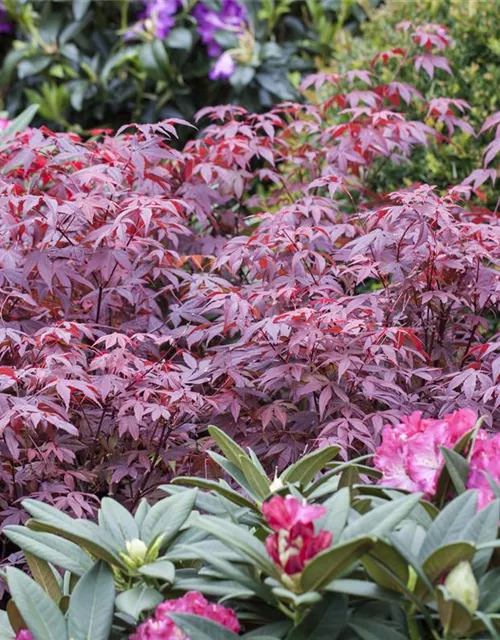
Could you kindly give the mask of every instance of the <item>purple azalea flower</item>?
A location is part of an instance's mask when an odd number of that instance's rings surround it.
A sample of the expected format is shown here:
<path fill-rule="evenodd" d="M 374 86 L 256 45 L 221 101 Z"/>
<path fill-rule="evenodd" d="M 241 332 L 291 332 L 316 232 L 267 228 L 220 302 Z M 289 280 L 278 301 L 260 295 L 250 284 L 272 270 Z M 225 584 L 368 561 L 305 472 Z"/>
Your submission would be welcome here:
<path fill-rule="evenodd" d="M 125 36 L 128 39 L 135 37 L 138 31 L 144 31 L 144 22 L 147 18 L 152 21 L 154 26 L 154 33 L 157 38 L 162 39 L 166 38 L 172 28 L 175 24 L 175 15 L 182 6 L 182 0 L 145 0 L 145 11 L 139 16 L 140 20 Z"/>
<path fill-rule="evenodd" d="M 192 13 L 198 24 L 197 28 L 203 43 L 207 46 L 207 50 L 210 57 L 216 57 L 222 55 L 222 49 L 215 39 L 215 33 L 218 31 L 231 31 L 237 34 L 240 34 L 247 19 L 247 9 L 234 0 L 223 0 L 220 12 L 214 11 L 209 8 L 202 2 L 197 3 Z"/>
<path fill-rule="evenodd" d="M 0 33 L 7 34 L 11 33 L 13 30 L 13 23 L 9 20 L 7 16 L 7 12 L 4 7 L 2 2 L 0 1 Z"/>
<path fill-rule="evenodd" d="M 227 80 L 233 73 L 236 67 L 235 63 L 229 52 L 224 52 L 217 60 L 212 68 L 209 73 L 209 78 L 212 80 Z"/>

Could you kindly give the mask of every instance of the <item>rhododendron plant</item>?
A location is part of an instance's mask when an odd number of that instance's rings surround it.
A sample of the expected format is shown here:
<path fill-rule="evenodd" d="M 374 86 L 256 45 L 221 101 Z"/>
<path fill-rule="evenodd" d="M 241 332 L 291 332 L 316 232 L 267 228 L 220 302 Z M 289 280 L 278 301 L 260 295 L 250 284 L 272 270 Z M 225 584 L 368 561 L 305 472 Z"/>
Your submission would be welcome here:
<path fill-rule="evenodd" d="M 138 627 L 136 632 L 130 636 L 130 640 L 190 640 L 169 617 L 169 613 L 188 613 L 212 620 L 235 633 L 240 632 L 240 625 L 234 611 L 221 605 L 209 603 L 200 592 L 190 591 L 180 598 L 173 600 L 167 600 L 158 606 L 153 617 L 148 619 Z"/>

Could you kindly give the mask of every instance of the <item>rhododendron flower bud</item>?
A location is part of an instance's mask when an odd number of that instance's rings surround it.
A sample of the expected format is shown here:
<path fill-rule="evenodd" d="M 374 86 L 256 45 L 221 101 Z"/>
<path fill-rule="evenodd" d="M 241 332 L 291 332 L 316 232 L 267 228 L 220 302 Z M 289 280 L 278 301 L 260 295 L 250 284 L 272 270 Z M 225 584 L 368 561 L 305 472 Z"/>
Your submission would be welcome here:
<path fill-rule="evenodd" d="M 33 636 L 30 631 L 26 629 L 19 630 L 15 637 L 15 640 L 34 640 Z"/>
<path fill-rule="evenodd" d="M 301 572 L 307 562 L 319 553 L 330 546 L 332 539 L 331 533 L 327 531 L 321 531 L 316 536 L 312 522 L 327 513 L 325 507 L 307 504 L 290 495 L 284 497 L 277 495 L 262 505 L 262 511 L 269 525 L 275 532 L 266 539 L 266 548 L 273 561 L 282 568 L 287 575 L 294 575 Z"/>
<path fill-rule="evenodd" d="M 137 538 L 126 542 L 126 548 L 128 556 L 134 563 L 139 565 L 144 563 L 147 554 L 148 548 L 146 544 L 142 541 Z"/>
<path fill-rule="evenodd" d="M 190 640 L 169 617 L 168 613 L 188 613 L 207 618 L 219 624 L 236 633 L 240 632 L 240 625 L 233 610 L 220 605 L 208 602 L 201 593 L 192 590 L 180 598 L 163 602 L 157 608 L 153 616 L 137 627 L 136 631 L 128 640 Z"/>
<path fill-rule="evenodd" d="M 312 523 L 306 524 L 299 522 L 289 530 L 283 529 L 272 534 L 266 540 L 266 548 L 269 554 L 275 563 L 280 566 L 287 575 L 294 575 L 302 572 L 307 562 L 316 556 L 316 555 L 329 547 L 332 541 L 332 534 L 326 530 L 320 531 L 316 536 Z"/>
<path fill-rule="evenodd" d="M 326 508 L 321 506 L 309 505 L 304 501 L 300 501 L 296 497 L 289 495 L 284 498 L 278 494 L 262 505 L 262 511 L 269 525 L 273 530 L 278 531 L 282 529 L 291 529 L 296 523 L 308 524 L 321 517 L 326 513 Z"/>
<path fill-rule="evenodd" d="M 479 605 L 479 587 L 472 570 L 470 563 L 466 561 L 462 561 L 454 567 L 445 580 L 444 585 L 452 597 L 464 605 L 471 614 L 474 614 Z"/>

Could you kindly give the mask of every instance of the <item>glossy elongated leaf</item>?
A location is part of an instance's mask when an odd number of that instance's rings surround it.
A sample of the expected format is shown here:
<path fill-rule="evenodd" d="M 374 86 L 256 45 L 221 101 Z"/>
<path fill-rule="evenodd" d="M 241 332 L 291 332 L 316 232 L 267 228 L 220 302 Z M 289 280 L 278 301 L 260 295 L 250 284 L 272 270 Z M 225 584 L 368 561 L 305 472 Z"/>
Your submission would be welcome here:
<path fill-rule="evenodd" d="M 336 640 L 343 631 L 347 623 L 348 617 L 347 597 L 339 594 L 330 593 L 325 595 L 321 601 L 314 605 L 299 625 L 294 628 L 287 637 L 287 640 L 309 640 L 313 638 L 316 640 Z"/>
<path fill-rule="evenodd" d="M 366 580 L 350 579 L 337 579 L 329 583 L 325 588 L 328 592 L 333 592 L 374 600 L 380 600 L 384 602 L 393 601 L 399 603 L 404 601 L 401 595 L 389 589 L 383 588 Z"/>
<path fill-rule="evenodd" d="M 395 548 L 382 540 L 378 540 L 374 547 L 365 555 L 361 561 L 369 576 L 379 585 L 387 589 L 392 589 L 397 591 L 401 591 L 401 582 L 404 586 L 408 583 L 409 571 L 407 562 Z"/>
<path fill-rule="evenodd" d="M 380 506 L 373 509 L 350 524 L 345 528 L 342 534 L 342 542 L 361 535 L 382 536 L 389 532 L 412 512 L 418 503 L 422 496 L 419 492 L 411 495 L 402 497 L 396 500 L 392 500 Z"/>
<path fill-rule="evenodd" d="M 500 568 L 494 568 L 486 573 L 480 581 L 480 598 L 479 609 L 486 613 L 496 613 L 500 611 Z"/>
<path fill-rule="evenodd" d="M 104 497 L 101 502 L 101 507 L 98 514 L 99 520 L 99 524 L 108 531 L 116 542 L 117 546 L 125 549 L 125 543 L 139 537 L 139 528 L 133 516 L 121 505 L 116 501 L 108 497 Z"/>
<path fill-rule="evenodd" d="M 221 494 L 222 496 L 240 506 L 244 506 L 252 509 L 256 509 L 256 505 L 239 493 L 224 485 L 219 482 L 217 482 L 203 478 L 181 476 L 174 479 L 172 482 L 177 485 L 190 486 L 197 487 L 215 492 Z M 164 485 L 159 488 L 162 489 L 166 486 Z"/>
<path fill-rule="evenodd" d="M 250 533 L 241 527 L 212 516 L 197 516 L 193 521 L 193 525 L 200 528 L 224 542 L 229 548 L 237 551 L 241 554 L 242 558 L 247 558 L 256 564 L 270 575 L 279 578 L 279 573 L 273 562 L 269 558 L 264 545 L 255 537 Z"/>
<path fill-rule="evenodd" d="M 63 614 L 55 603 L 36 582 L 19 570 L 13 567 L 8 567 L 6 571 L 8 585 L 13 599 L 19 611 L 30 630 L 35 640 L 68 640 L 66 622 Z"/>
<path fill-rule="evenodd" d="M 215 452 L 209 451 L 209 456 L 241 486 L 248 494 L 252 498 L 256 501 L 258 501 L 258 496 L 254 491 L 252 487 L 246 478 L 240 467 L 227 460 Z"/>
<path fill-rule="evenodd" d="M 140 537 L 148 546 L 158 535 L 163 535 L 163 544 L 167 544 L 180 530 L 191 513 L 194 506 L 197 494 L 197 489 L 193 489 L 164 499 L 155 504 L 149 511 L 145 517 L 141 527 Z"/>
<path fill-rule="evenodd" d="M 145 498 L 142 498 L 140 502 L 134 515 L 134 518 L 139 529 L 140 530 L 142 526 L 143 521 L 150 509 L 150 506 L 148 502 Z"/>
<path fill-rule="evenodd" d="M 497 539 L 498 527 L 500 520 L 500 500 L 496 499 L 478 512 L 466 527 L 463 532 L 463 539 L 471 542 L 478 546 L 486 542 Z M 484 549 L 476 552 L 471 562 L 474 573 L 479 577 L 485 572 L 489 563 L 493 553 L 493 549 Z"/>
<path fill-rule="evenodd" d="M 68 632 L 71 640 L 108 640 L 113 620 L 115 599 L 115 590 L 113 572 L 102 560 L 93 566 L 77 583 L 71 597 L 68 613 Z"/>
<path fill-rule="evenodd" d="M 163 582 L 173 584 L 175 579 L 175 567 L 173 563 L 165 559 L 161 559 L 156 562 L 144 565 L 139 568 L 139 573 L 147 577 L 157 579 Z"/>
<path fill-rule="evenodd" d="M 249 484 L 252 488 L 255 494 L 258 495 L 261 500 L 263 500 L 270 494 L 270 482 L 268 477 L 264 475 L 248 457 L 241 456 L 239 460 L 239 465 L 243 472 Z"/>
<path fill-rule="evenodd" d="M 461 603 L 451 597 L 444 587 L 439 586 L 436 591 L 439 615 L 446 633 L 452 632 L 454 634 L 464 634 L 471 628 L 472 620 L 470 613 Z"/>
<path fill-rule="evenodd" d="M 26 628 L 26 623 L 22 617 L 13 599 L 11 599 L 7 602 L 6 611 L 9 623 L 13 630 L 17 633 L 22 629 Z M 6 574 L 4 578 L 6 581 Z"/>
<path fill-rule="evenodd" d="M 471 469 L 466 459 L 456 451 L 454 450 L 441 447 L 441 449 L 445 463 L 446 470 L 455 489 L 458 494 L 465 493 L 467 480 Z"/>
<path fill-rule="evenodd" d="M 211 425 L 207 428 L 211 436 L 215 441 L 228 461 L 240 468 L 240 458 L 246 458 L 250 460 L 249 456 L 245 452 L 239 445 L 220 429 L 218 427 Z"/>
<path fill-rule="evenodd" d="M 31 520 L 27 523 L 32 530 L 56 534 L 81 546 L 87 550 L 94 558 L 104 560 L 110 564 L 118 566 L 123 566 L 117 550 L 111 538 L 93 522 L 75 521 L 70 524 L 53 525 L 39 520 Z"/>
<path fill-rule="evenodd" d="M 8 615 L 6 611 L 0 611 L 0 640 L 15 640 L 15 633 L 9 621 Z"/>
<path fill-rule="evenodd" d="M 477 493 L 474 491 L 467 491 L 459 496 L 444 508 L 430 526 L 418 556 L 422 562 L 431 555 L 436 549 L 452 542 L 463 540 L 463 532 L 476 515 L 477 507 Z"/>
<path fill-rule="evenodd" d="M 332 532 L 333 542 L 338 541 L 347 521 L 350 508 L 350 489 L 347 487 L 343 487 L 321 505 L 327 509 L 326 514 L 318 520 L 316 526 L 317 530 L 326 530 Z"/>
<path fill-rule="evenodd" d="M 358 616 L 350 621 L 349 625 L 356 633 L 361 640 L 407 640 L 407 636 L 395 629 L 390 627 L 388 624 L 381 621 L 371 619 Z"/>
<path fill-rule="evenodd" d="M 136 621 L 144 611 L 150 611 L 156 608 L 164 599 L 161 593 L 155 589 L 142 585 L 128 590 L 121 593 L 116 597 L 115 602 L 117 609 L 121 612 L 130 616 Z"/>
<path fill-rule="evenodd" d="M 26 527 L 14 525 L 6 526 L 3 533 L 24 551 L 32 554 L 56 566 L 67 570 L 78 576 L 83 574 L 92 567 L 93 563 L 90 557 L 81 550 L 79 546 L 54 534 L 34 531 Z"/>
<path fill-rule="evenodd" d="M 206 618 L 189 614 L 185 614 L 176 613 L 168 615 L 182 631 L 192 640 L 237 640 L 239 636 L 220 624 Z"/>
<path fill-rule="evenodd" d="M 60 585 L 52 569 L 46 561 L 24 550 L 24 555 L 32 576 L 35 580 L 54 601 L 58 604 L 62 596 Z"/>
<path fill-rule="evenodd" d="M 327 446 L 311 453 L 303 457 L 298 461 L 286 469 L 281 476 L 282 482 L 292 483 L 299 482 L 304 486 L 308 485 L 314 478 L 326 465 L 329 462 L 338 455 L 341 447 L 335 446 Z"/>
<path fill-rule="evenodd" d="M 100 528 L 97 524 L 88 520 L 74 519 L 53 507 L 35 500 L 27 499 L 22 502 L 23 507 L 33 516 L 33 520 L 28 521 L 28 526 L 34 530 L 57 534 L 86 548 L 94 557 L 119 566 L 123 564 L 119 556 L 114 540 L 105 530 Z"/>
<path fill-rule="evenodd" d="M 376 539 L 368 536 L 364 536 L 326 550 L 320 553 L 311 560 L 306 566 L 301 577 L 301 586 L 304 591 L 316 591 L 324 587 L 333 580 L 340 576 L 375 545 Z"/>

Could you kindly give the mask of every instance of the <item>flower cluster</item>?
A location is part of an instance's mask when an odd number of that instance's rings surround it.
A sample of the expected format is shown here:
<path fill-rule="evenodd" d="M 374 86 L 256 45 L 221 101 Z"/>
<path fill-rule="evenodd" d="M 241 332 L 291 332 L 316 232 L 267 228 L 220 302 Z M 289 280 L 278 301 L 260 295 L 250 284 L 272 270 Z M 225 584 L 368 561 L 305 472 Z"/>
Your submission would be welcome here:
<path fill-rule="evenodd" d="M 274 532 L 266 540 L 266 547 L 269 554 L 275 563 L 280 566 L 287 575 L 294 575 L 302 572 L 307 562 L 319 553 L 329 547 L 332 541 L 332 534 L 324 529 L 315 535 L 313 521 L 323 516 L 326 511 L 324 507 L 309 505 L 289 495 L 285 498 L 277 495 L 262 506 L 262 510 L 268 524 Z"/>
<path fill-rule="evenodd" d="M 478 508 L 481 509 L 494 499 L 495 495 L 488 479 L 488 476 L 496 482 L 500 483 L 500 433 L 490 437 L 484 432 L 480 431 L 477 435 L 474 445 L 470 462 L 470 472 L 467 483 L 467 489 L 477 489 L 479 493 Z"/>
<path fill-rule="evenodd" d="M 168 35 L 175 23 L 175 15 L 182 5 L 181 0 L 147 0 L 143 19 L 148 19 L 152 21 L 154 26 L 154 33 L 158 38 L 163 39 Z"/>
<path fill-rule="evenodd" d="M 222 53 L 222 49 L 216 39 L 216 33 L 219 31 L 240 34 L 247 19 L 247 9 L 234 0 L 223 0 L 221 10 L 217 11 L 212 10 L 202 2 L 198 2 L 193 10 L 193 14 L 198 24 L 197 29 L 210 57 L 219 57 Z"/>
<path fill-rule="evenodd" d="M 201 37 L 202 42 L 206 45 L 208 54 L 212 58 L 219 57 L 208 76 L 213 80 L 220 79 L 224 80 L 229 78 L 233 73 L 236 67 L 235 62 L 229 51 L 223 51 L 216 38 L 217 32 L 231 32 L 237 35 L 242 35 L 247 19 L 247 9 L 234 0 L 223 0 L 221 10 L 215 11 L 206 6 L 203 2 L 198 2 L 193 11 L 193 15 L 197 21 L 197 29 Z"/>
<path fill-rule="evenodd" d="M 410 491 L 421 491 L 429 497 L 435 493 L 439 475 L 444 463 L 441 447 L 453 448 L 463 435 L 473 428 L 477 421 L 477 414 L 469 409 L 462 409 L 438 419 L 424 419 L 421 412 L 415 412 L 408 417 L 403 417 L 402 422 L 396 425 L 386 425 L 382 432 L 382 444 L 378 447 L 373 463 L 384 475 L 378 484 L 404 489 Z"/>
<path fill-rule="evenodd" d="M 179 629 L 169 617 L 169 613 L 185 613 L 197 615 L 211 620 L 238 634 L 240 630 L 240 625 L 233 610 L 220 605 L 209 603 L 200 592 L 190 591 L 180 598 L 166 601 L 158 606 L 153 617 L 149 618 L 139 626 L 134 634 L 130 636 L 130 640 L 190 640 Z"/>
<path fill-rule="evenodd" d="M 373 465 L 385 474 L 378 484 L 413 491 L 421 491 L 431 498 L 435 493 L 440 472 L 444 464 L 441 447 L 453 448 L 464 434 L 473 429 L 477 421 L 477 414 L 469 409 L 462 409 L 438 419 L 423 419 L 420 412 L 415 412 L 411 416 L 402 418 L 402 422 L 396 425 L 385 425 L 382 434 L 382 443 L 377 450 Z M 467 489 L 477 489 L 479 493 L 478 508 L 481 509 L 495 498 L 489 478 L 500 484 L 500 434 L 490 435 L 481 430 L 476 435 L 470 457 L 470 471 L 467 481 Z"/>

